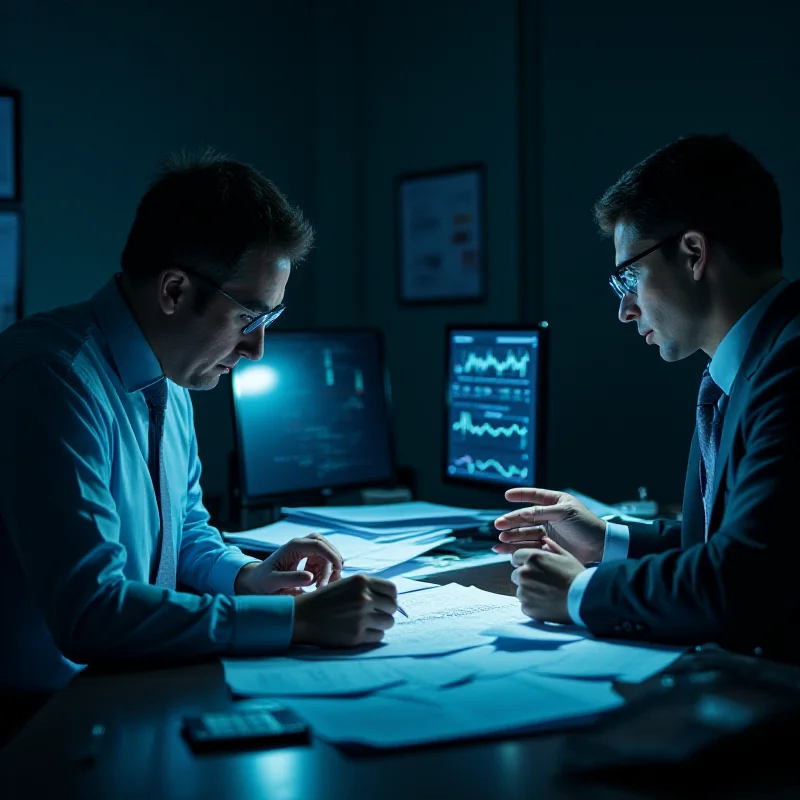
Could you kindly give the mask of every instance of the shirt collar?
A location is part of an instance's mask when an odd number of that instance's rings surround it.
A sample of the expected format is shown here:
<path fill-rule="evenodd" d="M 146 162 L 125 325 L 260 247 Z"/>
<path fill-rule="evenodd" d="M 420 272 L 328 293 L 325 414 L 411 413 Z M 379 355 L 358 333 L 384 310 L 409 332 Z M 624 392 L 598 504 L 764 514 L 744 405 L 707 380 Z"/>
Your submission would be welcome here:
<path fill-rule="evenodd" d="M 709 371 L 714 382 L 721 388 L 725 395 L 729 395 L 745 356 L 751 338 L 772 302 L 788 285 L 788 280 L 784 278 L 749 308 L 724 337 L 709 365 Z"/>
<path fill-rule="evenodd" d="M 121 293 L 116 275 L 96 293 L 89 302 L 100 329 L 106 340 L 115 366 L 126 392 L 131 393 L 147 387 L 163 377 L 163 371 L 154 353 Z"/>

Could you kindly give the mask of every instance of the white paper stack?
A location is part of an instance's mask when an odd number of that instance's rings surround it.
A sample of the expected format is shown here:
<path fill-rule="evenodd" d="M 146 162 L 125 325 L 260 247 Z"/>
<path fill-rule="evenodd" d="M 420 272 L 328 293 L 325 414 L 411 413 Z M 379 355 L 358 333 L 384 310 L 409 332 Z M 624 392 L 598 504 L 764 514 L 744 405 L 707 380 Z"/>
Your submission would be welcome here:
<path fill-rule="evenodd" d="M 322 527 L 318 525 L 284 520 L 270 525 L 238 533 L 225 533 L 224 537 L 229 543 L 250 549 L 272 551 L 297 538 L 301 538 L 315 532 L 326 536 L 339 551 L 345 561 L 345 574 L 352 574 L 356 572 L 377 573 L 404 563 L 452 540 L 449 529 L 430 527 L 416 528 L 406 533 L 389 533 L 385 535 L 371 535 Z"/>

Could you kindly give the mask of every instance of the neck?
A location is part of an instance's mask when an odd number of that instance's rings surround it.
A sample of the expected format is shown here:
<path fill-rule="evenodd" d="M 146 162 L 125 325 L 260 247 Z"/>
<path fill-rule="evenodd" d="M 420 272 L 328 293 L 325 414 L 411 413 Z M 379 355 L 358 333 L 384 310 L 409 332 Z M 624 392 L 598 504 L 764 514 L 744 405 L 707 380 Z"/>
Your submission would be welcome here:
<path fill-rule="evenodd" d="M 782 273 L 776 269 L 754 277 L 742 276 L 736 281 L 726 280 L 725 287 L 720 293 L 710 321 L 706 345 L 702 348 L 707 355 L 712 358 L 723 339 L 734 326 L 747 312 L 755 304 L 783 278 Z"/>
<path fill-rule="evenodd" d="M 118 288 L 130 311 L 142 331 L 144 336 L 163 369 L 163 363 L 159 354 L 157 328 L 152 318 L 148 313 L 144 292 L 140 286 L 130 279 L 127 274 L 122 273 L 118 279 Z"/>

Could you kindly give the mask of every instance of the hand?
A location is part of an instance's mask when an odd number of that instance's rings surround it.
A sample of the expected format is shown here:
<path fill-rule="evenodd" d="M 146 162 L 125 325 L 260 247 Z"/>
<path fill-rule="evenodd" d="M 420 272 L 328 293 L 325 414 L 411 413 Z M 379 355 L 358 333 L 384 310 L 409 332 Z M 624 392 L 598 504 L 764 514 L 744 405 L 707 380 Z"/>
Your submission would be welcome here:
<path fill-rule="evenodd" d="M 395 585 L 385 579 L 358 574 L 344 579 L 314 593 L 304 593 L 295 597 L 295 613 L 292 643 L 337 647 L 379 642 L 394 623 L 393 616 L 397 609 L 397 590 Z"/>
<path fill-rule="evenodd" d="M 547 549 L 517 550 L 512 557 L 512 563 L 517 566 L 510 579 L 518 586 L 517 593 L 523 613 L 532 618 L 543 622 L 572 623 L 568 610 L 568 592 L 574 580 L 585 568 L 578 560 L 548 537 L 544 537 L 543 542 Z"/>
<path fill-rule="evenodd" d="M 548 537 L 572 554 L 583 564 L 602 560 L 605 541 L 606 523 L 587 509 L 580 501 L 566 493 L 534 488 L 517 488 L 508 490 L 504 495 L 509 502 L 533 503 L 537 505 L 513 511 L 498 518 L 494 523 L 496 528 L 501 531 L 499 538 L 501 543 L 494 546 L 494 551 L 500 553 L 513 553 L 520 549 L 541 549 L 544 536 Z"/>
<path fill-rule="evenodd" d="M 242 567 L 237 576 L 235 583 L 235 594 L 286 594 L 295 595 L 303 593 L 301 587 L 315 584 L 318 589 L 341 578 L 343 559 L 337 549 L 321 534 L 311 534 L 306 537 L 294 539 L 281 547 L 265 560 L 258 563 L 253 562 Z M 302 559 L 306 559 L 305 569 L 299 572 L 298 568 Z"/>

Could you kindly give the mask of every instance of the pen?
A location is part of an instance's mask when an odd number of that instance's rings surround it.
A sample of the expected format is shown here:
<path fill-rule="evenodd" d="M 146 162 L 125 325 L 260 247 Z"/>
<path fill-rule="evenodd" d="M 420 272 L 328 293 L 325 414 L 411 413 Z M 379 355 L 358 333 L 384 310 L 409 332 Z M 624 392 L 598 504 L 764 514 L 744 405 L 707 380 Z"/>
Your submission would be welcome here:
<path fill-rule="evenodd" d="M 397 610 L 407 618 L 409 618 L 409 616 L 405 610 L 401 607 L 398 604 L 397 609 Z"/>

